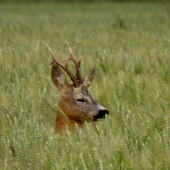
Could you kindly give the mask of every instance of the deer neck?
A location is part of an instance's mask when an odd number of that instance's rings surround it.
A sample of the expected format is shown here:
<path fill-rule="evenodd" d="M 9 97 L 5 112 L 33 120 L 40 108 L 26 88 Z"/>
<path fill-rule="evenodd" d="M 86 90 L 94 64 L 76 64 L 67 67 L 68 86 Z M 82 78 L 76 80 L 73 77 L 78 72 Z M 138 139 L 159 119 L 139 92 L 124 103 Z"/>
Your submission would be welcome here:
<path fill-rule="evenodd" d="M 84 122 L 77 120 L 74 119 L 70 117 L 67 117 L 68 119 L 68 120 L 61 114 L 59 110 L 57 111 L 56 126 L 57 124 L 56 131 L 58 133 L 65 134 L 67 130 L 67 125 L 68 127 L 70 132 L 74 132 L 75 130 L 75 129 L 76 123 L 80 129 L 83 129 L 84 127 Z M 64 111 L 60 106 L 59 104 L 59 108 L 64 112 Z M 67 116 L 67 113 L 66 115 Z"/>

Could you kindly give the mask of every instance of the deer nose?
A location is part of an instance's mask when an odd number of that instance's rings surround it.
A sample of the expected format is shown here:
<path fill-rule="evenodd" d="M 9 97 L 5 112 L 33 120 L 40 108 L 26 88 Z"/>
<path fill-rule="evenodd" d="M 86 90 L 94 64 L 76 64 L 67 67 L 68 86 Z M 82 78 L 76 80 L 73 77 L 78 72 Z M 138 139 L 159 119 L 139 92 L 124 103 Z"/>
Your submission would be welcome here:
<path fill-rule="evenodd" d="M 106 113 L 108 116 L 109 112 L 109 111 L 105 109 L 106 110 L 100 110 L 98 114 L 95 116 L 93 117 L 96 119 L 105 118 Z"/>

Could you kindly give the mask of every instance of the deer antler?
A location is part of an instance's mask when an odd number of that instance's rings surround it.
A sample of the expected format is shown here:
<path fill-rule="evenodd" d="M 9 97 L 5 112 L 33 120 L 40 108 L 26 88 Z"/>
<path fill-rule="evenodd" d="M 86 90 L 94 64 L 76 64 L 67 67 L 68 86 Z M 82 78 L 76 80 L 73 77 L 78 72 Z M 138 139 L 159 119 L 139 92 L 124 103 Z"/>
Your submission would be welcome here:
<path fill-rule="evenodd" d="M 67 64 L 65 65 L 64 65 L 56 59 L 52 51 L 46 43 L 46 45 L 53 58 L 53 62 L 49 64 L 51 64 L 56 63 L 65 70 L 65 71 L 71 79 L 73 81 L 73 85 L 76 87 L 80 86 L 79 85 L 79 81 L 72 73 L 68 68 Z"/>
<path fill-rule="evenodd" d="M 80 70 L 81 59 L 77 62 L 75 58 L 72 53 L 72 51 L 67 41 L 66 42 L 66 43 L 68 47 L 70 54 L 70 58 L 69 58 L 64 61 L 69 60 L 73 61 L 73 63 L 74 63 L 76 68 L 76 72 L 77 80 L 78 80 L 80 84 L 82 84 L 82 80 Z"/>

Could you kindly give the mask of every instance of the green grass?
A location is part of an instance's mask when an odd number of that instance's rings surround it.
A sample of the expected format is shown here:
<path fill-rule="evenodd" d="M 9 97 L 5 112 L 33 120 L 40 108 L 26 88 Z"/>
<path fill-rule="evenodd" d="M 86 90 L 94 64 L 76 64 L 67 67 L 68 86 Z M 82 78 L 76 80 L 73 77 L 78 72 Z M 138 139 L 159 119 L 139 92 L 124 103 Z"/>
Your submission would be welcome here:
<path fill-rule="evenodd" d="M 117 169 L 170 169 L 170 74 L 170 21 L 164 4 L 148 3 L 117 3 L 113 4 L 9 4 L 0 4 L 0 11 L 0 124 L 0 169 L 45 169 L 102 169 Z M 110 115 L 103 121 L 96 123 L 99 135 L 95 131 L 91 123 L 86 124 L 84 132 L 77 128 L 74 135 L 68 133 L 68 137 L 63 137 L 54 133 L 55 121 L 59 92 L 51 81 L 49 64 L 52 59 L 45 45 L 49 45 L 58 59 L 62 62 L 69 54 L 65 43 L 66 39 L 72 48 L 76 56 L 82 56 L 82 75 L 88 73 L 93 66 L 97 65 L 97 74 L 90 88 L 94 98 L 110 110 Z"/>

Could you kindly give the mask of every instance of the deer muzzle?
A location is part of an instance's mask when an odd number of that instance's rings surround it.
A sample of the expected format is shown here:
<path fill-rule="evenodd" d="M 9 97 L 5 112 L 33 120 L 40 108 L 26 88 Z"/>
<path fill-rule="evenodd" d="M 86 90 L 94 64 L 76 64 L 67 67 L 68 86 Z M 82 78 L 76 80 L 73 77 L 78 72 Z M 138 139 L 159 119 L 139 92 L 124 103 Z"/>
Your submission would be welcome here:
<path fill-rule="evenodd" d="M 100 110 L 98 114 L 95 116 L 93 116 L 95 120 L 100 119 L 102 119 L 106 117 L 104 116 L 109 114 L 109 111 L 105 109 L 106 110 Z"/>

